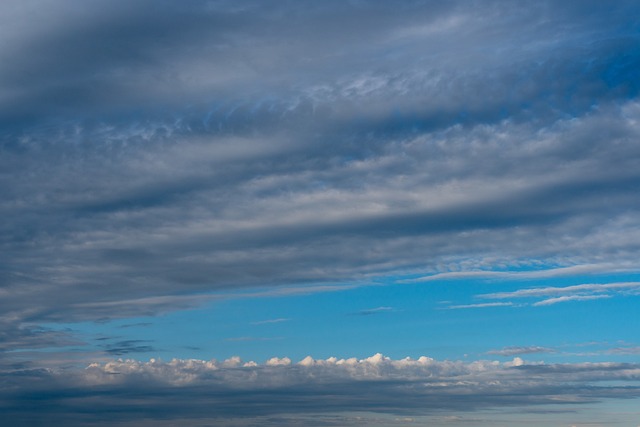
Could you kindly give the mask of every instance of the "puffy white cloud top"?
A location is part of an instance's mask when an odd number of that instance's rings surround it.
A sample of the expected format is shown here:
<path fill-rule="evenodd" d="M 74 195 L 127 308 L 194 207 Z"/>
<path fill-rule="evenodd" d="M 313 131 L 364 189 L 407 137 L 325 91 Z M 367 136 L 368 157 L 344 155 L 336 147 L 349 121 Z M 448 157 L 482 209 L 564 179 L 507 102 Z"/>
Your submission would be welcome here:
<path fill-rule="evenodd" d="M 378 354 L 362 359 L 353 358 L 341 359 L 333 357 L 317 360 L 309 356 L 293 364 L 289 358 L 273 358 L 260 365 L 253 361 L 241 362 L 237 357 L 223 361 L 186 359 L 176 359 L 166 362 L 154 359 L 147 362 L 120 359 L 104 363 L 92 363 L 82 372 L 75 372 L 76 380 L 85 385 L 113 385 L 145 382 L 178 386 L 204 384 L 227 388 L 258 389 L 272 387 L 295 387 L 301 385 L 372 382 L 381 383 L 403 383 L 415 391 L 435 387 L 444 387 L 443 392 L 447 393 L 447 388 L 472 392 L 485 387 L 508 387 L 559 386 L 567 381 L 579 381 L 586 384 L 591 381 L 640 380 L 640 366 L 614 363 L 592 363 L 549 365 L 539 362 L 525 362 L 520 356 L 506 362 L 486 360 L 469 362 L 455 361 L 439 361 L 423 356 L 417 359 L 407 358 L 396 360 Z"/>
<path fill-rule="evenodd" d="M 5 413 L 21 420 L 40 419 L 35 406 L 42 397 L 55 404 L 56 411 L 45 411 L 40 414 L 56 424 L 83 425 L 79 412 L 108 425 L 122 418 L 133 425 L 144 420 L 178 420 L 190 417 L 224 420 L 240 417 L 250 426 L 263 416 L 282 416 L 303 413 L 334 414 L 357 411 L 368 413 L 429 415 L 439 413 L 510 407 L 525 408 L 542 405 L 572 405 L 612 398 L 640 398 L 640 365 L 620 363 L 545 364 L 541 362 L 528 362 L 519 357 L 507 362 L 487 360 L 471 361 L 439 361 L 428 357 L 392 359 L 379 353 L 366 358 L 336 358 L 318 359 L 308 356 L 294 363 L 287 357 L 275 357 L 263 363 L 245 362 L 236 357 L 222 361 L 186 359 L 137 361 L 120 359 L 91 364 L 83 369 L 23 370 L 5 371 L 0 378 L 7 386 L 0 391 Z M 98 407 L 87 407 L 86 401 L 93 401 Z"/>

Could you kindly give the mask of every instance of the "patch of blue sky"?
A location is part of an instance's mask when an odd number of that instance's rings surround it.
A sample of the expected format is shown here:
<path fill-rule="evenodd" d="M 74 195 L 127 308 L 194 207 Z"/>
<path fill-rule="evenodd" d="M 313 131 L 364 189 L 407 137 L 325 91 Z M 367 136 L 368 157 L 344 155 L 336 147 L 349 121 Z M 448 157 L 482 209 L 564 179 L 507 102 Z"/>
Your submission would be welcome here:
<path fill-rule="evenodd" d="M 235 293 L 219 294 L 221 298 L 192 309 L 172 312 L 160 316 L 117 319 L 102 323 L 89 322 L 48 326 L 57 330 L 70 329 L 84 339 L 90 351 L 105 351 L 107 355 L 138 359 L 171 358 L 225 359 L 234 356 L 261 362 L 275 356 L 299 360 L 310 354 L 313 358 L 343 357 L 366 357 L 379 352 L 394 358 L 427 356 L 439 359 L 505 359 L 519 354 L 497 355 L 490 353 L 498 349 L 535 346 L 550 350 L 530 355 L 523 349 L 522 358 L 554 362 L 601 361 L 634 361 L 640 328 L 628 315 L 636 310 L 640 296 L 633 292 L 606 294 L 601 298 L 568 301 L 535 306 L 543 297 L 493 299 L 482 296 L 525 289 L 575 286 L 584 283 L 612 283 L 640 281 L 640 275 L 626 272 L 594 275 L 584 275 L 544 278 L 473 278 L 434 280 L 429 282 L 399 283 L 400 277 L 380 278 L 385 283 L 323 292 L 289 295 L 274 293 L 270 296 Z M 125 348 L 118 354 L 118 342 L 143 343 Z"/>

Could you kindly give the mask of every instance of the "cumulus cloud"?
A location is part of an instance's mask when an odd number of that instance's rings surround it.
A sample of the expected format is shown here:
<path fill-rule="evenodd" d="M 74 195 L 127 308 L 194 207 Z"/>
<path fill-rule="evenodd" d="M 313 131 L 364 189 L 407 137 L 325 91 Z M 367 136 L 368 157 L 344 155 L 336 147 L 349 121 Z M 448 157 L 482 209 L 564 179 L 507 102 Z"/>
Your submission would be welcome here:
<path fill-rule="evenodd" d="M 401 418 L 450 412 L 459 415 L 470 410 L 504 407 L 534 408 L 540 405 L 575 405 L 613 397 L 639 397 L 637 383 L 640 379 L 640 367 L 636 364 L 598 363 L 554 365 L 530 364 L 517 357 L 510 362 L 480 361 L 470 362 L 438 361 L 428 357 L 393 359 L 377 354 L 364 359 L 316 359 L 309 357 L 294 363 L 287 357 L 270 359 L 263 364 L 232 358 L 225 361 L 183 360 L 162 361 L 153 359 L 147 362 L 120 360 L 91 364 L 83 370 L 16 371 L 2 373 L 3 381 L 11 386 L 2 388 L 3 410 L 17 419 L 35 421 L 47 419 L 54 423 L 64 421 L 73 426 L 88 422 L 100 425 L 127 420 L 132 423 L 155 419 L 162 421 L 194 418 L 193 425 L 202 420 L 243 418 L 248 425 L 265 415 L 292 417 L 309 413 L 328 415 L 353 412 L 392 414 Z M 17 399 L 19 395 L 51 399 L 51 406 L 40 407 L 29 416 L 24 415 L 36 404 L 34 400 Z M 617 379 L 633 386 L 621 387 L 614 384 Z M 85 405 L 86 401 L 94 402 L 78 413 L 79 405 Z"/>

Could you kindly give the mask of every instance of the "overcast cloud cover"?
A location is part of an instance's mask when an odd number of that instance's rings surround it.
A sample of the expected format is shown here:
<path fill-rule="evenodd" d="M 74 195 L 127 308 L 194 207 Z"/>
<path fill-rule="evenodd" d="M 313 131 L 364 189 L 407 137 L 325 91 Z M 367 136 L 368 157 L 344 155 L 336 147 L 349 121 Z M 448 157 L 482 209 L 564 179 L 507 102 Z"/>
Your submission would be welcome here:
<path fill-rule="evenodd" d="M 50 324 L 134 318 L 197 308 L 227 292 L 279 293 L 284 285 L 320 292 L 379 283 L 386 277 L 406 277 L 407 283 L 449 286 L 448 279 L 529 280 L 516 289 L 482 288 L 467 301 L 448 303 L 449 308 L 476 309 L 557 305 L 636 297 L 640 291 L 638 278 L 613 281 L 588 280 L 563 286 L 531 280 L 594 273 L 638 273 L 640 186 L 640 7 L 636 1 L 527 2 L 521 1 L 160 1 L 11 0 L 0 3 L 0 363 L 5 411 L 25 421 L 14 425 L 39 425 L 27 415 L 38 402 L 64 426 L 102 420 L 127 399 L 141 399 L 140 407 L 116 414 L 114 420 L 142 425 L 143 419 L 205 418 L 249 416 L 373 411 L 396 415 L 516 405 L 595 401 L 603 397 L 637 397 L 638 365 L 505 366 L 484 362 L 379 362 L 386 368 L 375 380 L 382 396 L 371 396 L 369 362 L 293 364 L 289 366 L 209 366 L 204 362 L 105 362 L 104 357 L 154 350 L 155 342 L 124 340 L 86 358 L 84 368 L 46 371 L 12 356 L 13 351 L 35 351 L 81 345 L 72 331 L 51 329 Z M 350 311 L 371 318 L 402 313 L 402 309 L 383 303 Z M 540 353 L 545 346 L 507 344 L 493 355 Z M 619 386 L 590 386 L 604 374 L 629 382 Z M 289 325 L 289 316 L 278 315 L 253 325 Z M 167 394 L 182 396 L 187 406 L 166 408 Z M 350 424 L 342 418 L 325 420 L 327 424 Z M 296 409 L 281 401 L 298 397 Z M 87 410 L 83 398 L 98 405 Z"/>

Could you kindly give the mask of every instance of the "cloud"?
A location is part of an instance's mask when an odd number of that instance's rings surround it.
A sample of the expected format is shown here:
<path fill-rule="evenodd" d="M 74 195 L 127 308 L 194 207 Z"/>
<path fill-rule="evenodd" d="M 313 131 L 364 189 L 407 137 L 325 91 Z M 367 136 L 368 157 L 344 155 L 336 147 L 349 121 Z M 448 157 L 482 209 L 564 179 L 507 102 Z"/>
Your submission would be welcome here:
<path fill-rule="evenodd" d="M 106 353 L 112 356 L 119 356 L 134 353 L 148 353 L 153 352 L 158 350 L 152 346 L 145 343 L 152 342 L 148 340 L 126 340 L 120 341 L 114 343 L 110 343 L 104 346 Z"/>
<path fill-rule="evenodd" d="M 225 361 L 183 360 L 161 361 L 153 359 L 148 362 L 121 360 L 92 364 L 83 370 L 16 371 L 2 374 L 4 381 L 13 385 L 1 391 L 4 412 L 14 419 L 34 421 L 48 418 L 55 426 L 63 421 L 72 426 L 88 421 L 100 425 L 127 420 L 130 424 L 144 419 L 175 420 L 194 418 L 193 425 L 206 420 L 242 418 L 249 424 L 263 416 L 304 416 L 305 412 L 326 415 L 354 412 L 391 414 L 401 418 L 435 414 L 441 416 L 485 409 L 510 407 L 534 409 L 542 405 L 574 405 L 621 397 L 636 398 L 640 396 L 636 382 L 640 381 L 640 368 L 637 364 L 597 363 L 550 365 L 531 365 L 518 358 L 510 362 L 478 361 L 472 362 L 438 361 L 427 357 L 394 359 L 377 354 L 363 359 L 315 359 L 308 357 L 296 363 L 285 357 L 268 359 L 264 364 L 244 363 L 237 357 Z M 44 398 L 51 403 L 34 412 L 32 406 Z M 617 379 L 630 385 L 620 388 L 614 384 Z M 17 397 L 30 395 L 35 401 Z M 87 399 L 94 404 L 85 405 Z"/>
<path fill-rule="evenodd" d="M 487 354 L 492 355 L 498 355 L 502 356 L 509 357 L 520 355 L 530 354 L 545 353 L 553 353 L 557 350 L 551 348 L 536 346 L 512 346 L 497 350 L 492 350 L 487 352 Z"/>
<path fill-rule="evenodd" d="M 511 292 L 503 292 L 479 295 L 479 297 L 489 299 L 537 298 L 550 296 L 553 298 L 546 298 L 532 304 L 535 306 L 544 306 L 571 301 L 588 301 L 597 299 L 610 298 L 617 295 L 636 295 L 640 290 L 640 282 L 615 282 L 617 283 L 594 284 L 584 284 L 562 287 L 545 287 L 522 289 Z"/>
<path fill-rule="evenodd" d="M 150 322 L 136 322 L 138 323 L 125 324 L 118 327 L 122 329 L 131 328 L 135 328 L 151 326 L 153 324 Z"/>
<path fill-rule="evenodd" d="M 618 347 L 611 349 L 607 351 L 608 354 L 625 355 L 635 355 L 640 354 L 640 346 L 626 346 L 624 347 Z"/>
<path fill-rule="evenodd" d="M 267 366 L 287 366 L 291 364 L 291 360 L 287 357 L 282 358 L 274 357 L 265 362 L 266 367 Z"/>
<path fill-rule="evenodd" d="M 366 316 L 377 314 L 385 312 L 390 312 L 396 310 L 392 307 L 382 306 L 374 308 L 361 310 L 354 313 L 351 313 L 355 315 Z"/>
<path fill-rule="evenodd" d="M 446 280 L 475 279 L 523 280 L 536 279 L 542 279 L 571 276 L 586 274 L 609 273 L 623 271 L 633 271 L 635 267 L 633 263 L 601 263 L 599 264 L 594 264 L 576 265 L 565 267 L 524 271 L 458 271 L 439 273 L 411 279 L 404 279 L 400 283 L 413 283 Z"/>
<path fill-rule="evenodd" d="M 220 420 L 241 425 L 363 425 L 353 412 L 390 414 L 400 423 L 420 414 L 458 413 L 480 409 L 594 402 L 609 397 L 638 397 L 638 365 L 628 364 L 532 365 L 518 357 L 510 362 L 446 362 L 427 358 L 394 360 L 378 354 L 364 359 L 273 358 L 262 364 L 235 358 L 222 362 L 196 360 L 99 362 L 81 371 L 70 367 L 82 360 L 155 351 L 156 341 L 114 338 L 101 340 L 101 355 L 82 352 L 72 331 L 51 329 L 51 323 L 137 318 L 190 309 L 224 298 L 253 298 L 333 292 L 412 276 L 424 282 L 454 279 L 525 280 L 637 271 L 640 236 L 639 200 L 640 112 L 638 5 L 634 0 L 608 4 L 541 1 L 515 5 L 510 1 L 462 2 L 296 2 L 201 0 L 189 2 L 149 1 L 8 0 L 0 3 L 0 300 L 0 412 L 15 425 L 122 425 L 220 424 Z M 516 306 L 512 299 L 542 305 L 639 294 L 638 282 L 620 282 L 485 293 L 482 302 L 448 307 L 462 309 Z M 494 354 L 516 356 L 532 353 L 537 347 L 507 347 Z M 392 311 L 383 305 L 359 311 L 360 316 Z M 229 341 L 279 339 L 239 335 Z M 277 318 L 254 322 L 263 325 L 289 320 Z M 636 351 L 624 345 L 611 354 Z"/>
<path fill-rule="evenodd" d="M 573 171 L 571 179 L 584 179 L 582 166 L 571 172 L 571 162 L 557 178 L 548 172 L 542 181 L 523 177 L 472 177 L 453 186 L 455 170 L 438 174 L 443 183 L 431 182 L 416 169 L 402 179 L 413 183 L 395 189 L 400 181 L 377 182 L 376 175 L 385 176 L 385 164 L 418 168 L 402 157 L 416 148 L 411 158 L 425 158 L 435 169 L 441 168 L 427 148 L 437 143 L 437 135 L 427 135 L 396 146 L 400 151 L 322 171 L 292 171 L 225 183 L 224 190 L 192 166 L 190 182 L 208 182 L 213 188 L 185 191 L 187 183 L 175 192 L 181 196 L 160 195 L 148 206 L 123 204 L 112 211 L 88 213 L 83 220 L 88 230 L 78 229 L 81 223 L 68 221 L 69 207 L 53 208 L 49 202 L 35 209 L 35 217 L 22 215 L 17 207 L 7 214 L 7 221 L 15 225 L 8 233 L 40 227 L 49 228 L 48 237 L 27 237 L 42 242 L 24 254 L 18 245 L 5 253 L 16 270 L 8 279 L 16 285 L 5 290 L 8 309 L 21 316 L 24 309 L 35 310 L 31 316 L 38 319 L 75 316 L 79 319 L 118 314 L 130 316 L 161 312 L 164 303 L 157 299 L 180 288 L 184 292 L 209 292 L 229 287 L 337 281 L 364 277 L 390 269 L 413 268 L 435 269 L 444 259 L 475 260 L 481 265 L 483 253 L 507 262 L 522 257 L 602 257 L 615 250 L 624 258 L 635 252 L 635 219 L 624 212 L 633 199 L 614 181 L 602 188 L 612 197 L 621 196 L 620 210 L 611 214 L 611 205 L 604 207 L 594 204 L 600 193 L 576 193 L 572 184 L 560 192 L 558 185 Z M 451 128 L 442 158 L 455 154 L 470 133 Z M 373 176 L 370 189 L 341 188 L 343 180 L 358 181 L 357 175 Z M 501 137 L 518 141 L 520 137 L 513 125 L 497 125 L 499 129 L 474 131 L 513 134 Z M 485 143 L 487 157 L 511 155 L 488 137 Z M 201 297 L 168 297 L 166 308 L 170 309 L 183 298 L 185 307 L 202 302 Z M 62 300 L 54 291 L 60 286 L 80 287 L 86 289 Z M 225 205 L 238 207 L 235 218 L 209 214 Z M 73 195 L 76 178 L 60 184 L 67 194 Z M 542 228 L 553 237 L 563 235 L 566 242 L 540 237 Z M 324 186 L 309 190 L 299 183 L 313 183 L 320 179 Z M 217 206 L 215 194 L 222 190 L 227 201 Z M 544 207 L 554 198 L 565 198 L 563 204 Z M 573 132 L 563 132 L 543 140 L 562 139 Z M 584 160 L 587 164 L 605 161 L 600 156 Z M 169 158 L 163 155 L 154 162 L 170 165 Z M 126 187 L 137 181 L 133 175 L 121 186 Z M 57 226 L 47 224 L 55 216 L 60 220 Z M 58 170 L 46 175 L 64 178 Z M 583 204 L 592 202 L 585 217 Z M 110 288 L 99 286 L 109 277 Z M 147 218 L 151 220 L 140 224 L 136 218 Z M 286 195 L 277 189 L 291 187 Z M 140 195 L 148 191 L 143 181 Z M 580 126 L 581 120 L 574 120 L 572 127 Z M 599 248 L 592 254 L 585 248 Z M 491 189 L 502 186 L 500 194 Z M 138 158 L 135 164 L 147 164 Z M 530 141 L 532 151 L 537 144 Z"/>
<path fill-rule="evenodd" d="M 446 307 L 449 309 L 457 309 L 480 308 L 503 307 L 513 306 L 515 304 L 508 302 L 494 302 L 490 303 L 467 304 L 463 305 L 453 305 Z"/>
<path fill-rule="evenodd" d="M 401 6 L 352 2 L 296 3 L 197 1 L 191 3 L 98 1 L 87 7 L 73 0 L 57 1 L 2 2 L 0 60 L 0 206 L 2 327 L 147 316 L 196 307 L 221 294 L 255 289 L 253 295 L 340 289 L 403 273 L 421 277 L 454 270 L 491 270 L 524 263 L 567 266 L 635 263 L 640 245 L 637 196 L 640 110 L 637 70 L 640 65 L 635 2 L 618 2 L 605 10 L 545 2 L 516 7 L 501 0 L 478 5 L 461 2 L 407 2 Z"/>
<path fill-rule="evenodd" d="M 535 306 L 543 306 L 555 304 L 563 302 L 572 301 L 587 301 L 597 299 L 610 298 L 610 295 L 575 295 L 571 296 L 565 296 L 553 298 L 546 299 L 541 301 L 539 301 L 533 304 Z"/>

